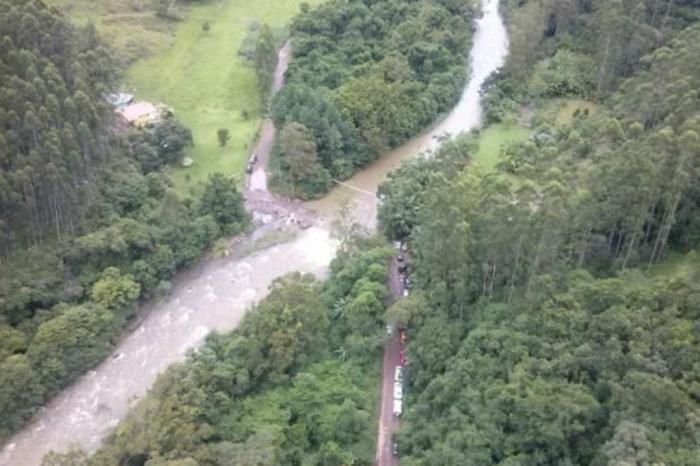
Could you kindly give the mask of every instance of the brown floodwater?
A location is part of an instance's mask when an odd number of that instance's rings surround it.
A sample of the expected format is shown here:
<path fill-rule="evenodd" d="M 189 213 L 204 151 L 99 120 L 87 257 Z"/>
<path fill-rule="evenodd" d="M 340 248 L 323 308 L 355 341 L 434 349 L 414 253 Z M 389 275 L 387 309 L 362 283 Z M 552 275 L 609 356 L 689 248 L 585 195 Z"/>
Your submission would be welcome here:
<path fill-rule="evenodd" d="M 351 202 L 351 213 L 369 229 L 375 225 L 376 199 L 374 194 L 379 183 L 404 160 L 435 148 L 439 144 L 435 136 L 454 134 L 476 127 L 480 120 L 479 90 L 485 78 L 500 66 L 507 52 L 507 34 L 497 10 L 497 0 L 482 0 L 485 15 L 478 23 L 470 59 L 471 79 L 459 103 L 451 113 L 430 130 L 390 152 L 323 198 L 307 205 L 322 214 L 323 219 L 291 240 L 242 258 L 204 259 L 197 265 L 177 276 L 170 294 L 162 300 L 146 304 L 141 311 L 142 319 L 131 333 L 125 336 L 106 360 L 83 376 L 40 410 L 35 419 L 9 440 L 0 453 L 0 466 L 38 466 L 45 453 L 51 450 L 66 451 L 73 443 L 88 451 L 94 451 L 108 432 L 123 418 L 134 401 L 144 396 L 158 374 L 170 364 L 182 360 L 188 350 L 198 346 L 209 332 L 234 329 L 248 308 L 266 295 L 268 287 L 274 279 L 291 271 L 309 272 L 323 278 L 338 245 L 331 236 L 328 219 L 334 216 L 345 200 Z M 278 70 L 275 80 L 281 79 L 284 70 Z"/>

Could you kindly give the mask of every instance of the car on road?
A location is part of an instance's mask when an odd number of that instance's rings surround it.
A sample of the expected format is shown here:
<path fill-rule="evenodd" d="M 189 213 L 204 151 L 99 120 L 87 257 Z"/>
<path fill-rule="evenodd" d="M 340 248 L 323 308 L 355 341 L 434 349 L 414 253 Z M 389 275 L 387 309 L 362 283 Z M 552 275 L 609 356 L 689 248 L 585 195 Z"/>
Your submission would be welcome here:
<path fill-rule="evenodd" d="M 397 268 L 399 273 L 406 273 L 406 272 L 408 269 L 408 265 L 404 262 L 400 262 Z"/>
<path fill-rule="evenodd" d="M 387 335 L 392 336 L 393 334 L 393 325 L 389 324 L 387 326 L 386 324 L 386 329 Z"/>
<path fill-rule="evenodd" d="M 409 291 L 408 289 L 404 289 L 402 295 L 404 298 L 409 296 Z"/>
<path fill-rule="evenodd" d="M 400 262 L 404 262 L 405 260 L 405 258 L 403 254 L 399 253 L 397 256 L 397 261 Z"/>
<path fill-rule="evenodd" d="M 398 365 L 395 368 L 394 382 L 402 383 L 403 379 L 403 367 Z"/>
<path fill-rule="evenodd" d="M 252 173 L 254 169 L 254 165 L 252 163 L 248 163 L 245 170 L 246 172 L 246 173 L 250 174 Z"/>
<path fill-rule="evenodd" d="M 404 242 L 400 246 L 400 251 L 406 253 L 404 252 L 408 252 L 408 244 Z"/>
<path fill-rule="evenodd" d="M 398 442 L 395 440 L 393 440 L 392 443 L 392 452 L 393 456 L 398 457 L 399 453 L 399 449 Z"/>
<path fill-rule="evenodd" d="M 401 400 L 403 395 L 402 384 L 399 382 L 394 382 L 393 391 L 393 396 L 394 400 Z"/>
<path fill-rule="evenodd" d="M 394 399 L 393 402 L 393 412 L 394 416 L 399 417 L 401 416 L 402 412 L 402 400 L 400 399 Z"/>
<path fill-rule="evenodd" d="M 249 163 L 252 164 L 256 164 L 258 160 L 258 155 L 255 151 L 255 153 L 253 153 L 249 160 Z"/>

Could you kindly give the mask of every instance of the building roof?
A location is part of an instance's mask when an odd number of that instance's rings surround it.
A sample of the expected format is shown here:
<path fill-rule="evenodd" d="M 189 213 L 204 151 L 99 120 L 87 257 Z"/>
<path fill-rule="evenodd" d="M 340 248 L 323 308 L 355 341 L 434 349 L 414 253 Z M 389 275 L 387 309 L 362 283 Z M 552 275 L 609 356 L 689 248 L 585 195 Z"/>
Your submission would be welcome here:
<path fill-rule="evenodd" d="M 157 117 L 158 111 L 154 105 L 149 102 L 142 101 L 130 104 L 119 109 L 117 111 L 122 114 L 129 124 L 145 117 Z"/>

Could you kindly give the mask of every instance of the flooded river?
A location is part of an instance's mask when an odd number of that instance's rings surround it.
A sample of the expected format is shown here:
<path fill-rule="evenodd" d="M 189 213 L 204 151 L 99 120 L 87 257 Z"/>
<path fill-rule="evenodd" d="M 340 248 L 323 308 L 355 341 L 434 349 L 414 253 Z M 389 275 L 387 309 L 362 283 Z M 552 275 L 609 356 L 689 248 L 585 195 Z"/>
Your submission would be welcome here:
<path fill-rule="evenodd" d="M 298 235 L 295 239 L 243 258 L 205 259 L 198 265 L 180 274 L 174 282 L 173 290 L 167 298 L 144 306 L 142 320 L 130 334 L 123 339 L 110 357 L 96 368 L 83 376 L 39 412 L 36 419 L 10 440 L 0 454 L 0 466 L 37 466 L 48 450 L 64 451 L 73 443 L 89 451 L 98 447 L 103 437 L 126 413 L 134 401 L 144 395 L 157 376 L 166 366 L 183 358 L 187 350 L 200 344 L 206 334 L 212 331 L 226 331 L 234 328 L 250 305 L 264 297 L 273 279 L 295 270 L 323 276 L 338 246 L 331 237 L 327 221 L 348 198 L 353 212 L 366 227 L 373 227 L 376 214 L 376 187 L 401 161 L 437 146 L 437 136 L 471 129 L 480 122 L 479 89 L 486 77 L 501 65 L 507 51 L 507 34 L 497 10 L 497 0 L 484 0 L 484 17 L 478 22 L 471 57 L 471 79 L 459 103 L 449 115 L 430 130 L 389 153 L 320 200 L 306 204 L 326 218 Z"/>

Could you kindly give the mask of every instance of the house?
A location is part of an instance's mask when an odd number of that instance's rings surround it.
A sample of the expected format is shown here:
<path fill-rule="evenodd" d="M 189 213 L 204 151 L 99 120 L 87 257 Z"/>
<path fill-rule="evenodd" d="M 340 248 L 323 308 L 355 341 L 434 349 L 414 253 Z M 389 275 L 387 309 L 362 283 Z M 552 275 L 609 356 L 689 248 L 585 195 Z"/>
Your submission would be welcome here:
<path fill-rule="evenodd" d="M 133 102 L 127 105 L 117 108 L 116 112 L 121 115 L 131 125 L 140 128 L 157 122 L 168 112 L 149 102 L 143 101 L 138 102 Z"/>

